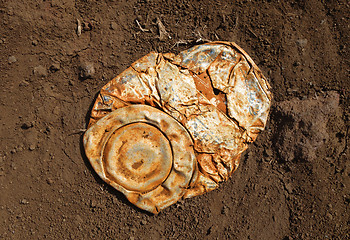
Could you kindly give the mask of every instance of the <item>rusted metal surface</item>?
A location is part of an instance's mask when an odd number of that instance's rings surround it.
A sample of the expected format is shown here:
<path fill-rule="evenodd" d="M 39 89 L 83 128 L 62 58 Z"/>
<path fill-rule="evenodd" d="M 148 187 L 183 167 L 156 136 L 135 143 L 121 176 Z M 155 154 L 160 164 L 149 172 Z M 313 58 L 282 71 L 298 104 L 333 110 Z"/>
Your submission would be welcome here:
<path fill-rule="evenodd" d="M 89 128 L 83 139 L 86 153 L 96 172 L 107 182 L 126 195 L 128 199 L 138 207 L 155 213 L 175 202 L 180 198 L 192 197 L 217 188 L 219 182 L 226 180 L 238 166 L 240 155 L 265 127 L 271 102 L 270 86 L 258 67 L 244 51 L 234 43 L 224 42 L 213 42 L 196 46 L 177 55 L 171 54 L 150 53 L 132 64 L 129 68 L 105 85 L 100 92 L 92 109 Z M 180 177 L 172 177 L 171 172 L 177 172 L 175 156 L 180 153 L 188 155 L 181 155 L 181 168 L 186 168 Z M 145 172 L 132 171 L 132 166 L 145 158 L 149 161 L 142 164 Z M 143 140 L 142 131 L 152 133 L 153 139 Z M 165 131 L 161 124 L 176 128 L 175 133 Z M 180 144 L 181 148 L 175 148 L 173 142 Z M 142 153 L 137 149 L 147 149 L 146 153 Z M 150 114 L 142 118 L 144 111 Z M 170 179 L 175 179 L 170 183 L 166 182 Z"/>
<path fill-rule="evenodd" d="M 150 212 L 157 213 L 162 209 L 178 201 L 193 184 L 193 180 L 197 177 L 197 168 L 192 139 L 184 127 L 169 115 L 155 108 L 145 105 L 133 105 L 118 109 L 107 115 L 88 129 L 84 136 L 84 144 L 87 155 L 94 169 L 102 179 L 118 190 L 124 193 L 128 200 L 137 206 Z"/>

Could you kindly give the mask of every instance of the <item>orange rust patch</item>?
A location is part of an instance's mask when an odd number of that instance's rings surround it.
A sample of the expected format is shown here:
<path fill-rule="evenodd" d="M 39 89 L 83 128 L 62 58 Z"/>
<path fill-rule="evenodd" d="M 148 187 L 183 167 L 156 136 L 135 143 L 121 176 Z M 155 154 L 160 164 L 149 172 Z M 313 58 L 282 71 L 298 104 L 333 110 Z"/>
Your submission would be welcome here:
<path fill-rule="evenodd" d="M 227 114 L 227 110 L 225 93 L 222 92 L 216 89 L 215 92 L 209 77 L 206 72 L 202 73 L 203 74 L 198 75 L 194 73 L 192 75 L 193 77 L 198 91 L 204 95 L 208 100 L 212 102 L 213 100 L 211 99 L 214 99 L 216 104 L 213 104 L 220 110 L 226 114 Z"/>

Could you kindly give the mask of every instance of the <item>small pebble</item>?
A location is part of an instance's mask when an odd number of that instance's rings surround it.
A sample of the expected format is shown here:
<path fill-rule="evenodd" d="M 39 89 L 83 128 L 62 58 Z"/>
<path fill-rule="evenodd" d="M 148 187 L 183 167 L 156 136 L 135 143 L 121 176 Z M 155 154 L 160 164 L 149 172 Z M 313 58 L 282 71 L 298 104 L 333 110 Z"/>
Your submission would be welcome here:
<path fill-rule="evenodd" d="M 16 62 L 17 60 L 15 56 L 10 56 L 8 59 L 8 63 L 11 64 Z"/>
<path fill-rule="evenodd" d="M 18 169 L 17 168 L 14 163 L 11 163 L 11 168 L 14 170 Z"/>
<path fill-rule="evenodd" d="M 33 40 L 32 43 L 33 46 L 37 46 L 38 45 L 38 41 L 37 40 Z"/>
<path fill-rule="evenodd" d="M 46 180 L 49 185 L 51 185 L 55 182 L 51 179 L 49 178 Z"/>
<path fill-rule="evenodd" d="M 95 70 L 93 64 L 89 62 L 83 62 L 80 67 L 80 77 L 83 79 L 92 78 L 94 76 L 95 72 Z"/>
<path fill-rule="evenodd" d="M 19 146 L 18 146 L 17 150 L 19 151 L 23 151 L 23 147 L 25 147 L 21 145 Z"/>
<path fill-rule="evenodd" d="M 30 152 L 31 151 L 35 150 L 35 145 L 33 144 L 32 143 L 29 147 Z"/>
<path fill-rule="evenodd" d="M 58 63 L 54 63 L 50 66 L 50 70 L 53 72 L 57 72 L 56 71 L 60 70 L 60 64 Z"/>
<path fill-rule="evenodd" d="M 296 42 L 298 46 L 301 46 L 299 47 L 303 48 L 307 45 L 308 41 L 307 39 L 298 39 Z"/>
<path fill-rule="evenodd" d="M 142 15 L 138 15 L 137 18 L 137 20 L 141 22 L 142 20 L 143 22 L 143 18 Z"/>
<path fill-rule="evenodd" d="M 46 68 L 41 65 L 40 65 L 36 67 L 34 67 L 34 71 L 33 71 L 36 76 L 42 77 L 46 77 L 48 76 L 48 72 L 47 72 Z"/>
<path fill-rule="evenodd" d="M 110 28 L 113 30 L 116 30 L 118 27 L 117 23 L 113 22 L 110 24 Z"/>
<path fill-rule="evenodd" d="M 301 65 L 301 63 L 297 61 L 296 61 L 293 63 L 294 64 L 292 65 L 296 67 Z"/>
<path fill-rule="evenodd" d="M 212 226 L 208 228 L 206 235 L 209 235 L 214 232 L 213 229 L 214 231 L 214 226 Z"/>
<path fill-rule="evenodd" d="M 26 122 L 22 124 L 21 128 L 24 129 L 28 129 L 33 127 L 34 126 L 33 122 Z"/>
<path fill-rule="evenodd" d="M 26 199 L 22 199 L 21 201 L 20 199 L 20 204 L 29 204 L 29 203 Z"/>
<path fill-rule="evenodd" d="M 147 223 L 147 221 L 145 220 L 141 220 L 141 225 L 146 225 Z"/>
<path fill-rule="evenodd" d="M 227 215 L 228 211 L 228 210 L 227 206 L 223 206 L 222 211 L 221 209 L 221 214 L 226 215 Z"/>
<path fill-rule="evenodd" d="M 25 87 L 30 85 L 28 81 L 24 80 L 18 85 L 21 86 Z"/>

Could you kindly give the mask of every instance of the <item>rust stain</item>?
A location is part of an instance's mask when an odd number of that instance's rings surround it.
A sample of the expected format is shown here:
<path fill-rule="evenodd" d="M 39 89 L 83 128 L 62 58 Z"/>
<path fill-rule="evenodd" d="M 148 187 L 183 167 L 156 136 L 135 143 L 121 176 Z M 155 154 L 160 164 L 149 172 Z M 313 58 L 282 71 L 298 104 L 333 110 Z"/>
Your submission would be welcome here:
<path fill-rule="evenodd" d="M 150 53 L 134 63 L 127 69 L 104 86 L 101 90 L 92 109 L 88 129 L 84 136 L 84 145 L 86 153 L 95 171 L 108 183 L 126 195 L 130 202 L 145 210 L 156 213 L 182 198 L 192 197 L 216 189 L 219 182 L 227 180 L 234 170 L 238 168 L 240 155 L 265 127 L 272 99 L 269 84 L 257 66 L 244 50 L 232 42 L 212 42 L 193 47 L 177 55 L 170 53 Z"/>

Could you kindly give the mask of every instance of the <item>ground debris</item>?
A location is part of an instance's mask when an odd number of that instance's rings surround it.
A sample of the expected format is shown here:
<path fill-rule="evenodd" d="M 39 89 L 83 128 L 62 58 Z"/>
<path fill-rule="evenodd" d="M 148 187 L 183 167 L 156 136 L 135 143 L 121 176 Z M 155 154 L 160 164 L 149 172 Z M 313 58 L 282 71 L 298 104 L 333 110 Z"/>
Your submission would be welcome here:
<path fill-rule="evenodd" d="M 39 77 L 47 77 L 48 75 L 47 69 L 44 66 L 40 65 L 36 67 L 35 66 L 33 71 L 34 75 L 35 75 Z"/>
<path fill-rule="evenodd" d="M 165 27 L 161 21 L 159 17 L 158 16 L 156 23 L 158 27 L 159 35 L 159 40 L 161 41 L 165 41 L 169 39 L 171 39 L 171 38 L 170 34 L 166 31 Z"/>
<path fill-rule="evenodd" d="M 82 31 L 82 27 L 81 22 L 78 18 L 76 21 L 77 26 L 76 27 L 76 34 L 79 36 L 77 37 L 81 36 Z"/>

